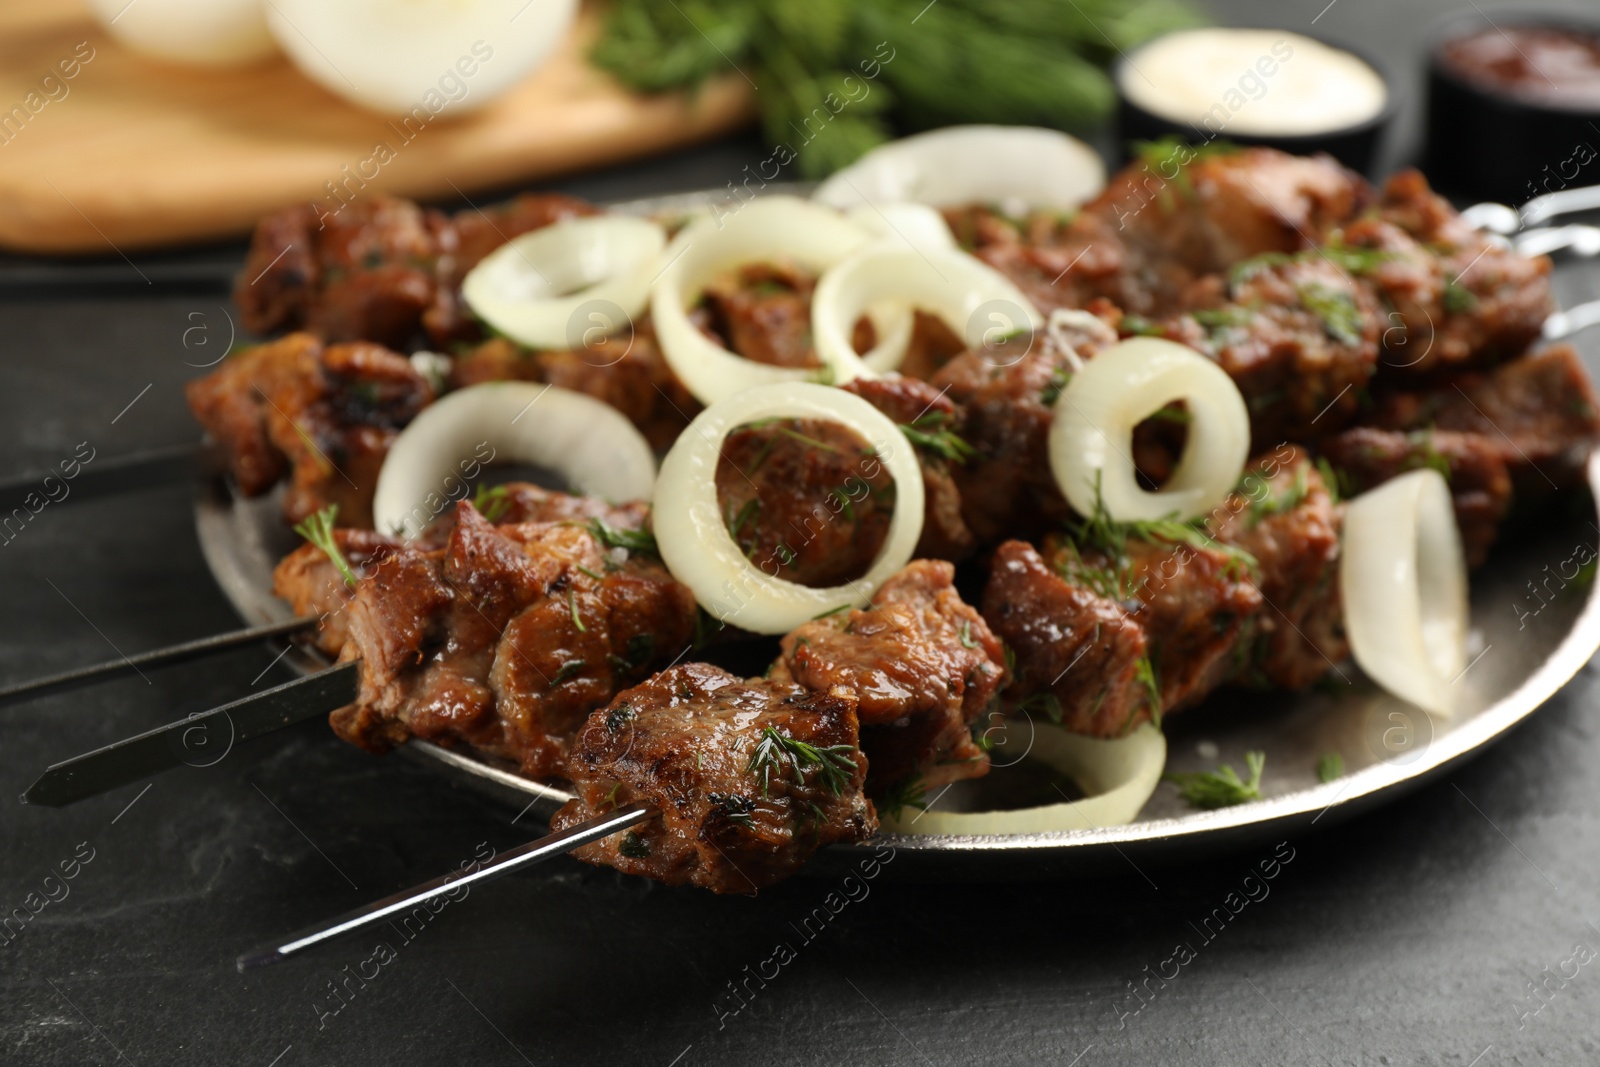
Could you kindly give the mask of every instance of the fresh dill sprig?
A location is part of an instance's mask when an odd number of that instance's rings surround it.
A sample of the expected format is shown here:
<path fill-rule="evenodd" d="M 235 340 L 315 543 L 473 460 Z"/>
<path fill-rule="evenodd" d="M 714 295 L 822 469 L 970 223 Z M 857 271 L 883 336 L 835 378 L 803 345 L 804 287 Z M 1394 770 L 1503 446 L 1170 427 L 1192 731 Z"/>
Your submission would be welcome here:
<path fill-rule="evenodd" d="M 1326 783 L 1336 780 L 1344 775 L 1344 762 L 1341 754 L 1334 752 L 1322 754 L 1317 765 L 1317 775 L 1320 782 Z"/>
<path fill-rule="evenodd" d="M 876 806 L 881 816 L 892 819 L 898 819 L 906 808 L 913 807 L 923 811 L 927 809 L 926 790 L 923 777 L 919 774 L 898 781 L 886 788 L 881 799 Z"/>
<path fill-rule="evenodd" d="M 1249 780 L 1242 780 L 1230 764 L 1221 764 L 1216 771 L 1189 773 L 1167 773 L 1163 777 L 1177 785 L 1182 796 L 1195 807 L 1206 810 L 1236 805 L 1261 798 L 1260 785 L 1266 755 L 1259 751 L 1246 752 L 1245 759 L 1249 773 Z"/>
<path fill-rule="evenodd" d="M 554 689 L 578 674 L 587 667 L 586 659 L 572 659 L 563 663 L 548 683 L 548 689 Z"/>
<path fill-rule="evenodd" d="M 1467 313 L 1474 309 L 1478 303 L 1476 295 L 1456 280 L 1448 280 L 1443 289 L 1441 301 L 1443 307 L 1446 311 L 1454 314 Z"/>
<path fill-rule="evenodd" d="M 1135 670 L 1135 678 L 1145 687 L 1148 706 L 1151 712 L 1152 724 L 1159 729 L 1162 721 L 1163 706 L 1158 675 L 1153 660 L 1147 652 L 1136 661 Z"/>
<path fill-rule="evenodd" d="M 569 585 L 568 592 L 569 608 L 571 619 L 576 629 L 580 632 L 586 633 L 588 629 L 581 618 L 576 601 L 576 588 Z"/>
<path fill-rule="evenodd" d="M 948 427 L 951 417 L 946 412 L 932 412 L 921 415 L 910 424 L 900 424 L 899 428 L 914 446 L 954 463 L 964 463 L 977 453 L 972 445 Z"/>
<path fill-rule="evenodd" d="M 1045 690 L 1034 694 L 1019 702 L 1016 709 L 1025 713 L 1036 709 L 1042 711 L 1051 722 L 1058 725 L 1063 721 L 1063 708 L 1059 698 L 1052 690 Z"/>
<path fill-rule="evenodd" d="M 748 773 L 760 775 L 763 798 L 768 796 L 772 775 L 776 771 L 781 779 L 785 766 L 791 770 L 796 784 L 804 786 L 807 770 L 815 768 L 827 789 L 835 796 L 842 795 L 858 765 L 853 758 L 856 750 L 853 746 L 841 744 L 819 748 L 783 734 L 770 726 L 765 728 L 746 768 Z"/>
<path fill-rule="evenodd" d="M 1040 392 L 1040 403 L 1046 407 L 1054 407 L 1060 396 L 1072 378 L 1072 372 L 1067 367 L 1058 367 L 1052 371 L 1050 376 L 1045 385 Z"/>
<path fill-rule="evenodd" d="M 583 525 L 599 543 L 608 548 L 621 548 L 633 553 L 659 557 L 659 551 L 653 534 L 649 530 L 610 526 L 604 519 L 597 517 Z"/>
<path fill-rule="evenodd" d="M 357 588 L 358 576 L 344 556 L 337 542 L 334 532 L 339 505 L 333 504 L 318 511 L 293 527 L 294 532 L 324 552 L 350 589 Z"/>
<path fill-rule="evenodd" d="M 1218 541 L 1203 529 L 1203 519 L 1186 522 L 1174 518 L 1120 522 L 1112 518 L 1105 507 L 1101 491 L 1101 471 L 1095 471 L 1095 505 L 1092 514 L 1069 526 L 1069 533 L 1076 543 L 1103 552 L 1111 558 L 1120 572 L 1127 567 L 1127 545 L 1131 541 L 1185 545 L 1195 549 L 1215 551 L 1229 557 L 1230 565 L 1259 574 L 1259 566 L 1253 555 L 1240 547 Z"/>
<path fill-rule="evenodd" d="M 481 485 L 476 489 L 472 503 L 475 509 L 490 523 L 497 523 L 506 513 L 511 506 L 510 491 L 506 485 L 489 486 Z"/>
<path fill-rule="evenodd" d="M 1273 489 L 1270 484 L 1266 485 L 1267 491 L 1260 498 L 1250 500 L 1247 527 L 1254 528 L 1265 518 L 1289 512 L 1300 506 L 1309 494 L 1309 487 L 1306 466 L 1302 465 L 1297 468 L 1295 476 L 1290 485 L 1281 492 Z"/>
<path fill-rule="evenodd" d="M 1347 292 L 1332 289 L 1319 283 L 1311 283 L 1299 287 L 1297 291 L 1301 305 L 1320 318 L 1325 332 L 1333 339 L 1350 347 L 1361 344 L 1363 323 L 1360 311 L 1351 295 Z"/>

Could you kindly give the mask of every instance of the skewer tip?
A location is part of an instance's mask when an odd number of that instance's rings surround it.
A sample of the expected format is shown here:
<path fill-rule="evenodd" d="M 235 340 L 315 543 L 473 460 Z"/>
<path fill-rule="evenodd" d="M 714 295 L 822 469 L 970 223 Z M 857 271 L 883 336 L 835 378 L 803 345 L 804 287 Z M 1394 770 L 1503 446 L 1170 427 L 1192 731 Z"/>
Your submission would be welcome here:
<path fill-rule="evenodd" d="M 274 948 L 260 949 L 240 955 L 236 960 L 236 969 L 241 973 L 279 963 L 288 958 L 275 947 Z"/>

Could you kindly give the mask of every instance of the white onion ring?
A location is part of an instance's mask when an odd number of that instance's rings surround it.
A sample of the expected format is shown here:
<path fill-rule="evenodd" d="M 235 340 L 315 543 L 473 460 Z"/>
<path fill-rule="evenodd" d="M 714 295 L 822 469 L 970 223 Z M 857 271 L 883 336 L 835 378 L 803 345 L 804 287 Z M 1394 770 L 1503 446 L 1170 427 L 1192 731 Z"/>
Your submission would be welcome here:
<path fill-rule="evenodd" d="M 942 214 L 933 208 L 917 203 L 893 203 L 884 205 L 860 204 L 846 212 L 847 218 L 891 247 L 912 248 L 928 251 L 955 248 L 957 243 Z"/>
<path fill-rule="evenodd" d="M 1188 347 L 1156 338 L 1138 337 L 1104 348 L 1068 381 L 1056 403 L 1049 439 L 1050 464 L 1056 481 L 1071 506 L 1082 515 L 1094 514 L 1097 489 L 1105 510 L 1115 521 L 1146 521 L 1175 517 L 1182 521 L 1204 515 L 1227 497 L 1237 483 L 1249 452 L 1250 430 L 1248 407 L 1234 382 L 1218 365 Z M 1137 483 L 1132 454 L 1132 435 L 1136 424 L 1178 399 L 1186 402 L 1190 418 L 1185 449 L 1168 482 L 1157 492 L 1148 492 Z"/>
<path fill-rule="evenodd" d="M 1086 795 L 1082 800 L 1022 809 L 982 812 L 902 811 L 898 817 L 882 819 L 885 828 L 899 833 L 934 835 L 1008 835 L 1088 830 L 1132 824 L 1162 778 L 1167 748 L 1162 732 L 1147 722 L 1123 738 L 1109 740 L 1087 737 L 1050 724 L 1036 724 L 1028 755 L 1071 777 Z"/>
<path fill-rule="evenodd" d="M 373 505 L 375 529 L 413 538 L 462 494 L 477 468 L 491 461 L 509 461 L 547 468 L 562 474 L 577 492 L 619 502 L 649 499 L 654 488 L 655 466 L 651 446 L 617 409 L 586 395 L 556 387 L 524 382 L 490 382 L 461 389 L 428 406 L 397 436 L 380 471 Z"/>
<path fill-rule="evenodd" d="M 1464 668 L 1469 614 L 1467 570 L 1449 488 L 1436 470 L 1420 469 L 1392 479 L 1348 502 L 1344 519 L 1340 579 L 1346 630 L 1356 662 L 1384 689 L 1428 711 L 1447 716 L 1454 707 L 1452 684 Z"/>
<path fill-rule="evenodd" d="M 597 301 L 616 306 L 630 321 L 643 311 L 666 239 L 665 229 L 651 220 L 630 216 L 613 214 L 563 220 L 515 238 L 488 255 L 468 272 L 462 284 L 462 297 L 475 314 L 499 332 L 527 346 L 540 349 L 582 349 L 589 321 L 575 319 L 583 305 Z M 611 333 L 623 326 L 624 322 L 609 323 Z"/>
<path fill-rule="evenodd" d="M 1086 144 L 1057 131 L 1033 127 L 968 125 L 943 128 L 894 141 L 866 153 L 860 160 L 829 178 L 814 193 L 815 200 L 844 210 L 862 203 L 888 204 L 909 201 L 940 207 L 994 202 L 1015 215 L 1034 208 L 1075 209 L 1099 193 L 1105 186 L 1105 168 L 1098 154 Z"/>
<path fill-rule="evenodd" d="M 856 395 L 818 384 L 784 382 L 752 388 L 709 406 L 684 430 L 663 461 L 654 496 L 653 527 L 662 558 L 675 577 L 691 589 L 702 607 L 719 620 L 758 634 L 783 634 L 814 617 L 840 608 L 865 606 L 876 589 L 910 560 L 921 532 L 924 514 L 923 478 L 913 449 L 893 421 Z M 897 499 L 884 544 L 865 576 L 838 586 L 815 588 L 773 577 L 748 559 L 727 530 L 714 480 L 724 438 L 740 425 L 771 418 L 813 419 L 842 424 L 871 444 L 896 484 Z"/>
<path fill-rule="evenodd" d="M 981 347 L 992 317 L 1005 320 L 1004 329 L 1043 327 L 1044 320 L 1025 295 L 1009 279 L 974 257 L 955 248 L 924 250 L 875 242 L 826 272 L 819 281 L 812 300 L 812 332 L 818 355 L 830 365 L 860 359 L 873 373 L 891 373 L 903 361 L 906 349 L 881 343 L 866 357 L 859 357 L 850 343 L 854 325 L 866 308 L 888 302 L 909 304 L 936 314 L 973 348 Z M 988 311 L 979 322 L 973 318 L 981 311 Z"/>
<path fill-rule="evenodd" d="M 794 197 L 774 196 L 753 200 L 728 217 L 700 219 L 681 232 L 663 254 L 667 265 L 653 287 L 651 306 L 654 327 L 666 361 L 691 393 L 708 405 L 755 386 L 785 382 L 803 382 L 816 372 L 749 361 L 708 339 L 686 316 L 711 277 L 744 264 L 785 257 L 821 274 L 871 239 L 869 234 L 834 211 Z M 868 373 L 864 364 L 853 353 L 826 364 L 840 385 Z"/>
<path fill-rule="evenodd" d="M 143 0 L 137 4 L 124 0 L 91 0 L 89 5 L 105 30 L 130 49 L 159 59 L 205 67 L 239 66 L 256 63 L 274 54 L 279 49 L 268 28 L 265 3 L 260 0 Z"/>

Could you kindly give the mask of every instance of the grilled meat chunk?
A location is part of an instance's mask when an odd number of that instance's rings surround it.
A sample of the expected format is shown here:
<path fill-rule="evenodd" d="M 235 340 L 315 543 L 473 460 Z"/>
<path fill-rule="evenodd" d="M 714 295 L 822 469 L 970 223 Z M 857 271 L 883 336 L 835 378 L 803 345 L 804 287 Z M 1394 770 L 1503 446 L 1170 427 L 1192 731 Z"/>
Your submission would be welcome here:
<path fill-rule="evenodd" d="M 737 428 L 724 439 L 715 477 L 720 502 L 730 533 L 751 560 L 767 574 L 819 588 L 836 585 L 863 574 L 882 549 L 897 497 L 893 479 L 870 443 L 836 422 L 808 419 L 782 419 Z"/>
<path fill-rule="evenodd" d="M 961 412 L 955 430 L 974 449 L 974 455 L 951 472 L 958 487 L 964 521 L 981 544 L 995 544 L 1008 537 L 1030 536 L 1062 523 L 1070 512 L 1052 474 L 1048 457 L 1048 436 L 1053 417 L 1051 407 L 1071 372 L 1071 355 L 1047 337 L 1036 342 L 1025 355 L 999 360 L 984 351 L 968 351 L 953 359 L 934 376 L 931 384 L 947 393 Z M 1080 359 L 1089 357 L 1118 338 L 1109 324 L 1097 329 L 1087 317 L 1083 325 L 1063 336 Z"/>
<path fill-rule="evenodd" d="M 348 618 L 346 611 L 355 593 L 326 552 L 315 544 L 302 545 L 279 562 L 273 573 L 273 593 L 289 603 L 296 616 L 319 616 L 319 622 L 312 640 L 317 649 L 329 656 L 338 656 L 348 638 Z M 404 549 L 404 541 L 368 530 L 341 528 L 333 532 L 334 541 L 346 562 L 357 575 L 375 575 L 385 560 Z"/>
<path fill-rule="evenodd" d="M 1507 362 L 1485 373 L 1468 375 L 1430 391 L 1387 394 L 1378 404 L 1369 422 L 1378 427 L 1400 430 L 1434 429 L 1480 435 L 1496 449 L 1510 472 L 1518 495 L 1535 498 L 1554 489 L 1582 485 L 1588 456 L 1600 439 L 1600 405 L 1577 353 L 1570 345 L 1557 344 L 1525 357 Z"/>
<path fill-rule="evenodd" d="M 656 806 L 661 816 L 638 828 L 577 849 L 573 854 L 580 860 L 676 885 L 691 883 L 719 893 L 753 893 L 797 871 L 817 849 L 829 843 L 863 840 L 876 830 L 877 818 L 862 790 L 868 767 L 859 750 L 855 695 L 846 689 L 809 693 L 797 687 L 760 679 L 745 681 L 707 664 L 689 663 L 672 668 L 619 695 L 608 706 L 590 715 L 575 740 L 568 769 L 577 795 L 551 821 L 556 831 L 635 801 Z"/>
<path fill-rule="evenodd" d="M 1445 199 L 1433 193 L 1420 173 L 1409 169 L 1389 179 L 1375 213 L 1345 227 L 1340 239 L 1345 246 L 1377 250 L 1379 256 L 1362 278 L 1394 312 L 1384 324 L 1385 355 L 1380 366 L 1385 375 L 1428 374 L 1489 365 L 1519 355 L 1540 336 L 1545 318 L 1555 309 L 1549 285 L 1550 260 L 1545 256 L 1525 257 L 1492 236 L 1471 227 Z"/>
<path fill-rule="evenodd" d="M 1253 460 L 1239 488 L 1213 513 L 1207 527 L 1215 540 L 1246 550 L 1257 562 L 1255 581 L 1266 606 L 1256 618 L 1256 632 L 1248 647 L 1242 646 L 1236 680 L 1291 689 L 1305 688 L 1348 657 L 1338 582 L 1339 534 L 1343 517 L 1320 474 L 1305 452 L 1296 446 L 1286 445 Z"/>
<path fill-rule="evenodd" d="M 723 347 L 756 362 L 786 367 L 816 368 L 822 365 L 814 350 L 811 333 L 811 297 L 817 278 L 791 262 L 764 261 L 745 264 L 714 278 L 705 286 L 702 305 L 693 315 L 702 331 Z"/>
<path fill-rule="evenodd" d="M 332 725 L 341 738 L 380 752 L 412 737 L 463 745 L 512 762 L 524 773 L 538 777 L 561 776 L 570 739 L 586 715 L 687 645 L 696 613 L 693 596 L 655 560 L 608 548 L 585 527 L 566 523 L 531 523 L 494 528 L 466 501 L 457 505 L 455 526 L 444 549 L 406 548 L 383 560 L 380 580 L 362 581 L 348 610 L 348 636 L 341 658 L 364 661 L 357 703 L 333 713 Z"/>
<path fill-rule="evenodd" d="M 490 381 L 519 380 L 542 382 L 590 395 L 614 407 L 636 425 L 655 449 L 666 450 L 701 408 L 672 373 L 660 351 L 648 317 L 633 331 L 610 335 L 586 347 L 570 351 L 532 351 L 500 337 L 463 351 L 452 363 L 451 385 L 463 387 Z"/>
<path fill-rule="evenodd" d="M 1436 468 L 1448 481 L 1468 565 L 1474 568 L 1484 563 L 1512 501 L 1512 483 L 1506 464 L 1494 441 L 1480 434 L 1429 430 L 1402 432 L 1356 427 L 1321 442 L 1320 449 L 1351 493 L 1363 492 L 1405 472 L 1424 467 Z"/>
<path fill-rule="evenodd" d="M 1144 632 L 1151 679 L 1160 697 L 1159 709 L 1164 715 L 1196 703 L 1230 675 L 1235 650 L 1248 633 L 1264 601 L 1252 578 L 1253 561 L 1198 538 L 1192 542 L 1132 539 L 1110 549 L 1081 548 L 1064 534 L 1047 538 L 1042 557 L 1067 583 L 1088 588 L 1121 605 Z"/>
<path fill-rule="evenodd" d="M 1317 255 L 1250 260 L 1226 276 L 1216 275 L 1191 290 L 1189 299 L 1200 306 L 1167 322 L 1166 336 L 1195 348 L 1216 361 L 1238 385 L 1250 409 L 1253 439 L 1258 450 L 1339 427 L 1356 414 L 1360 392 L 1377 368 L 1381 317 L 1378 306 L 1369 292 L 1340 267 Z"/>
<path fill-rule="evenodd" d="M 818 693 L 844 688 L 857 694 L 862 748 L 871 763 L 870 794 L 881 795 L 897 784 L 918 780 L 927 788 L 985 774 L 990 766 L 985 752 L 973 743 L 970 727 L 998 693 L 1005 676 L 1004 649 L 978 612 L 964 602 L 953 587 L 954 567 L 946 561 L 917 560 L 880 586 L 868 607 L 810 621 L 783 638 L 781 657 L 769 676 L 775 681 L 791 681 Z"/>
<path fill-rule="evenodd" d="M 912 377 L 857 378 L 842 388 L 864 399 L 905 429 L 915 448 L 923 478 L 925 509 L 923 529 L 914 556 L 958 561 L 967 557 L 976 548 L 976 539 L 962 516 L 961 497 L 952 471 L 966 461 L 971 448 L 954 430 L 960 420 L 955 403 L 936 387 Z"/>
<path fill-rule="evenodd" d="M 560 195 L 528 195 L 482 213 L 474 208 L 451 218 L 398 198 L 375 193 L 343 204 L 336 210 L 319 212 L 313 204 L 298 205 L 267 216 L 258 225 L 234 294 L 247 329 L 259 333 L 302 328 L 331 342 L 365 340 L 398 348 L 407 347 L 426 320 L 435 345 L 475 337 L 481 333 L 460 307 L 459 285 L 466 272 L 493 248 L 516 236 L 562 218 L 595 212 L 584 202 Z"/>
<path fill-rule="evenodd" d="M 1024 704 L 1036 704 L 1071 731 L 1099 737 L 1118 737 L 1151 718 L 1150 693 L 1138 673 L 1148 651 L 1146 633 L 1123 606 L 1085 587 L 1070 583 L 1045 562 L 1031 544 L 1009 540 L 998 547 L 982 603 L 983 618 L 1014 655 L 1016 676 L 1006 695 Z"/>
<path fill-rule="evenodd" d="M 324 346 L 316 337 L 302 332 L 231 356 L 209 375 L 185 386 L 192 413 L 225 451 L 240 490 L 247 495 L 260 495 L 289 471 L 292 481 L 284 502 L 285 516 L 294 523 L 330 504 L 339 506 L 339 522 L 352 526 L 371 526 L 371 501 L 379 469 L 397 433 L 434 397 L 433 389 L 405 357 L 374 344 L 359 343 Z"/>

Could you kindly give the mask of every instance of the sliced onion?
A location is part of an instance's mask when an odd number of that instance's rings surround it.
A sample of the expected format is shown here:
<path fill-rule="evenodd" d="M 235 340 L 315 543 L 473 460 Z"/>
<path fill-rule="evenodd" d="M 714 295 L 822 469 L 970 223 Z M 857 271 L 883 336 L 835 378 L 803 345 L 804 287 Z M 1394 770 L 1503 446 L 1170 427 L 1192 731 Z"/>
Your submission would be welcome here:
<path fill-rule="evenodd" d="M 266 9 L 271 32 L 301 72 L 338 96 L 379 112 L 398 116 L 407 129 L 418 131 L 445 113 L 455 115 L 479 108 L 507 92 L 547 58 L 564 37 L 576 14 L 577 0 L 375 0 L 270 0 Z M 402 132 L 401 146 L 416 135 Z"/>
<path fill-rule="evenodd" d="M 564 220 L 515 238 L 486 257 L 469 272 L 463 282 L 461 294 L 471 309 L 494 329 L 529 347 L 545 349 L 581 348 L 591 321 L 580 313 L 587 303 L 608 309 L 607 320 L 621 315 L 630 321 L 643 311 L 666 239 L 665 230 L 655 222 L 637 217 L 614 214 Z M 600 325 L 609 333 L 623 327 L 627 322 L 607 322 Z"/>
<path fill-rule="evenodd" d="M 884 827 L 898 833 L 934 835 L 1007 835 L 1087 830 L 1132 824 L 1160 781 L 1166 758 L 1166 745 L 1163 733 L 1147 722 L 1122 739 L 1106 740 L 1079 735 L 1052 724 L 1035 724 L 1028 758 L 1037 759 L 1071 778 L 1087 796 L 1081 800 L 1022 809 L 982 812 L 904 811 L 896 818 L 883 818 Z M 1005 773 L 1003 767 L 991 773 Z"/>
<path fill-rule="evenodd" d="M 1464 669 L 1469 614 L 1467 570 L 1449 488 L 1437 470 L 1419 469 L 1392 479 L 1348 502 L 1344 519 L 1340 579 L 1346 630 L 1356 662 L 1384 689 L 1428 711 L 1448 715 L 1454 705 L 1452 683 Z"/>
<path fill-rule="evenodd" d="M 264 0 L 90 0 L 90 6 L 103 26 L 123 44 L 140 53 L 168 61 L 210 67 L 252 64 L 276 53 L 277 45 L 268 29 Z"/>
<path fill-rule="evenodd" d="M 957 243 L 941 213 L 926 205 L 911 203 L 892 203 L 883 205 L 861 204 L 846 212 L 847 217 L 867 232 L 892 247 L 920 249 L 925 251 L 955 248 Z"/>
<path fill-rule="evenodd" d="M 1082 515 L 1094 514 L 1097 498 L 1114 521 L 1146 521 L 1174 517 L 1185 520 L 1204 515 L 1224 499 L 1237 483 L 1248 455 L 1250 432 L 1248 408 L 1236 385 L 1220 367 L 1188 347 L 1156 338 L 1138 336 L 1103 349 L 1072 376 L 1056 401 L 1049 441 L 1051 472 L 1069 503 Z M 1167 405 L 1180 400 L 1186 403 L 1189 416 L 1185 449 L 1167 483 L 1159 491 L 1149 492 L 1138 484 L 1131 452 L 1134 426 Z"/>
<path fill-rule="evenodd" d="M 867 232 L 834 211 L 797 198 L 774 196 L 754 200 L 729 215 L 698 220 L 679 233 L 662 256 L 667 264 L 653 288 L 651 307 L 654 327 L 664 355 L 675 374 L 696 398 L 708 405 L 755 386 L 785 382 L 802 382 L 816 373 L 805 369 L 774 366 L 748 360 L 708 339 L 686 315 L 712 277 L 744 264 L 786 258 L 820 274 L 872 239 Z M 854 352 L 825 361 L 839 385 L 869 372 Z"/>
<path fill-rule="evenodd" d="M 776 383 L 750 389 L 709 406 L 685 429 L 664 459 L 654 495 L 653 528 L 662 557 L 674 576 L 692 590 L 701 606 L 719 620 L 759 634 L 782 634 L 821 614 L 845 607 L 864 607 L 880 584 L 909 562 L 921 532 L 925 506 L 922 479 L 915 453 L 895 424 L 867 402 L 848 392 L 812 383 Z M 715 476 L 724 438 L 740 425 L 772 418 L 815 419 L 844 425 L 870 443 L 896 484 L 896 503 L 883 547 L 864 576 L 836 587 L 815 588 L 773 577 L 747 558 L 727 529 L 718 498 Z"/>
<path fill-rule="evenodd" d="M 892 372 L 904 358 L 905 350 L 880 343 L 864 360 L 854 351 L 851 341 L 854 324 L 868 307 L 889 303 L 908 304 L 936 314 L 973 348 L 981 347 L 988 329 L 1039 329 L 1045 321 L 1024 294 L 1009 279 L 972 256 L 955 248 L 923 250 L 875 242 L 823 274 L 812 297 L 812 336 L 820 357 L 831 365 L 859 359 L 876 374 Z"/>
<path fill-rule="evenodd" d="M 380 471 L 373 505 L 375 528 L 413 538 L 464 493 L 479 468 L 491 462 L 510 462 L 549 469 L 563 476 L 575 492 L 618 502 L 649 499 L 654 486 L 655 460 L 648 442 L 618 410 L 589 396 L 557 387 L 523 382 L 491 382 L 460 389 L 424 409 L 395 440 Z"/>
<path fill-rule="evenodd" d="M 1051 129 L 1013 126 L 971 125 L 948 127 L 909 137 L 878 147 L 822 183 L 813 196 L 818 201 L 844 210 L 862 203 L 890 204 L 908 201 L 940 207 L 998 202 L 1007 212 L 1020 215 L 1033 208 L 1074 209 L 1098 194 L 1105 186 L 1105 168 L 1098 154 L 1085 143 Z"/>

